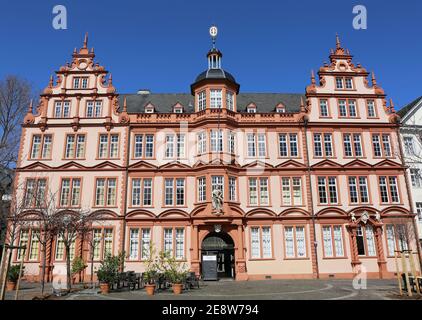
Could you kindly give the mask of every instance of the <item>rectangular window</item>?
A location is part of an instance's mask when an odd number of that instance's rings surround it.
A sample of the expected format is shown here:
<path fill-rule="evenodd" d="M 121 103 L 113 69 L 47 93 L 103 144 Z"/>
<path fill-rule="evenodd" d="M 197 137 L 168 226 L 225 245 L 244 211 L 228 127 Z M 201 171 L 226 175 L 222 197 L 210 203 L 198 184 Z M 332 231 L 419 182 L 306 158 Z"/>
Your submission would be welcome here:
<path fill-rule="evenodd" d="M 143 206 L 151 206 L 152 204 L 152 179 L 148 178 L 144 178 L 146 179 L 143 179 Z"/>
<path fill-rule="evenodd" d="M 234 132 L 230 131 L 228 133 L 228 141 L 229 153 L 232 154 L 236 154 L 236 147 L 235 149 L 236 141 L 236 136 Z"/>
<path fill-rule="evenodd" d="M 260 232 L 260 228 L 258 227 L 252 227 L 251 230 L 251 256 L 253 259 L 257 259 L 261 258 L 261 249 Z"/>
<path fill-rule="evenodd" d="M 422 186 L 422 182 L 421 173 L 420 169 L 410 169 L 410 173 L 411 177 L 412 185 L 414 188 L 421 188 Z"/>
<path fill-rule="evenodd" d="M 341 77 L 336 77 L 336 89 L 343 89 L 344 87 L 343 78 Z"/>
<path fill-rule="evenodd" d="M 255 134 L 251 133 L 247 134 L 247 145 L 248 157 L 256 157 L 256 149 Z"/>
<path fill-rule="evenodd" d="M 32 230 L 31 235 L 31 241 L 29 249 L 29 260 L 32 261 L 37 261 L 39 257 L 39 249 L 40 245 L 39 238 L 39 231 L 37 230 Z"/>
<path fill-rule="evenodd" d="M 387 225 L 386 228 L 387 243 L 388 249 L 388 256 L 393 257 L 391 256 L 395 256 L 396 246 L 396 239 L 394 227 L 393 225 Z"/>
<path fill-rule="evenodd" d="M 175 244 L 176 242 L 175 258 L 178 260 L 183 260 L 185 256 L 185 251 L 184 238 L 185 240 L 184 229 L 182 228 L 176 228 L 176 235 Z"/>
<path fill-rule="evenodd" d="M 55 260 L 59 261 L 63 261 L 65 257 L 64 258 L 65 251 L 65 247 L 64 240 L 61 235 L 56 238 L 56 247 L 55 256 Z"/>
<path fill-rule="evenodd" d="M 224 177 L 222 176 L 213 176 L 211 177 L 212 181 L 212 192 L 214 192 L 216 190 L 220 190 L 224 198 Z"/>
<path fill-rule="evenodd" d="M 77 207 L 80 205 L 81 187 L 81 179 L 79 178 L 64 178 L 62 180 L 60 196 L 60 207 Z"/>
<path fill-rule="evenodd" d="M 141 258 L 142 260 L 146 260 L 149 259 L 150 255 L 151 237 L 151 229 L 147 228 L 143 228 L 142 230 L 141 239 Z"/>
<path fill-rule="evenodd" d="M 199 132 L 197 136 L 198 144 L 197 142 L 198 150 L 198 155 L 202 155 L 206 153 L 207 148 L 206 133 L 207 132 Z"/>
<path fill-rule="evenodd" d="M 231 111 L 234 111 L 234 96 L 233 92 L 228 91 L 226 94 L 226 108 Z"/>
<path fill-rule="evenodd" d="M 166 135 L 166 150 L 165 154 L 166 158 L 173 158 L 175 157 L 180 158 L 184 158 L 185 156 L 185 134 L 178 134 L 176 135 Z"/>
<path fill-rule="evenodd" d="M 367 114 L 368 118 L 374 118 L 376 117 L 375 102 L 374 100 L 367 100 Z"/>
<path fill-rule="evenodd" d="M 101 259 L 101 245 L 102 233 L 102 229 L 99 229 L 97 228 L 93 230 L 93 239 L 91 251 L 92 250 L 93 261 L 97 261 Z"/>
<path fill-rule="evenodd" d="M 268 178 L 249 178 L 249 205 L 254 206 L 265 206 L 269 205 L 269 193 Z"/>
<path fill-rule="evenodd" d="M 174 156 L 174 135 L 166 135 L 166 158 L 173 158 Z"/>
<path fill-rule="evenodd" d="M 385 204 L 390 203 L 400 203 L 400 199 L 399 195 L 397 177 L 393 176 L 388 177 L 382 176 L 380 177 L 379 178 L 379 185 L 381 198 L 381 202 Z"/>
<path fill-rule="evenodd" d="M 318 177 L 318 184 L 319 198 L 320 204 L 338 204 L 337 187 L 336 178 L 334 177 Z"/>
<path fill-rule="evenodd" d="M 185 203 L 185 179 L 183 178 L 180 178 L 176 179 L 176 205 L 179 206 L 183 206 Z"/>
<path fill-rule="evenodd" d="M 135 135 L 134 144 L 134 158 L 153 158 L 154 154 L 154 135 L 150 134 L 145 135 L 141 134 L 137 134 Z"/>
<path fill-rule="evenodd" d="M 119 145 L 119 135 L 117 134 L 101 134 L 99 138 L 99 147 L 98 152 L 99 158 L 103 159 L 112 158 L 116 158 L 118 157 Z"/>
<path fill-rule="evenodd" d="M 197 179 L 198 193 L 198 202 L 205 202 L 206 200 L 206 179 L 205 177 L 201 177 Z"/>
<path fill-rule="evenodd" d="M 164 231 L 164 252 L 168 253 L 171 256 L 173 256 L 173 229 L 169 228 L 165 228 Z"/>
<path fill-rule="evenodd" d="M 404 140 L 404 144 L 405 154 L 409 156 L 414 156 L 416 154 L 415 151 L 413 140 L 413 137 L 404 137 L 403 140 Z"/>
<path fill-rule="evenodd" d="M 89 118 L 98 118 L 102 116 L 102 102 L 101 100 L 97 101 L 97 100 L 95 101 L 89 101 L 87 102 L 86 113 L 86 117 Z"/>
<path fill-rule="evenodd" d="M 356 102 L 355 100 L 348 100 L 349 114 L 350 117 L 357 117 Z"/>
<path fill-rule="evenodd" d="M 377 134 L 373 134 L 372 137 L 373 149 L 375 158 L 376 157 L 390 157 L 392 156 L 392 152 L 390 139 L 390 135 L 388 134 L 381 134 L 383 135 Z"/>
<path fill-rule="evenodd" d="M 339 113 L 340 117 L 347 117 L 347 101 L 345 100 L 339 100 Z"/>
<path fill-rule="evenodd" d="M 222 108 L 222 90 L 212 89 L 210 91 L 210 108 Z"/>
<path fill-rule="evenodd" d="M 320 108 L 320 116 L 323 117 L 329 117 L 328 105 L 328 101 L 324 99 L 321 99 L 319 104 Z"/>
<path fill-rule="evenodd" d="M 150 178 L 139 179 L 141 178 L 137 179 L 132 179 L 132 206 L 142 206 L 152 206 L 152 179 Z M 142 194 L 142 199 L 141 197 Z"/>
<path fill-rule="evenodd" d="M 211 133 L 211 152 L 223 152 L 223 135 L 222 130 L 216 131 L 218 130 L 212 130 Z"/>
<path fill-rule="evenodd" d="M 32 139 L 31 159 L 50 159 L 51 157 L 52 143 L 52 135 L 34 135 Z"/>
<path fill-rule="evenodd" d="M 289 226 L 284 227 L 285 249 L 286 258 L 297 258 L 301 259 L 306 257 L 307 253 L 306 247 L 306 243 L 305 226 L 297 226 L 293 227 Z"/>
<path fill-rule="evenodd" d="M 114 207 L 116 204 L 116 198 L 117 178 L 98 178 L 96 181 L 96 192 L 95 205 L 98 207 Z"/>
<path fill-rule="evenodd" d="M 272 254 L 271 229 L 270 227 L 264 227 L 260 230 L 262 230 L 262 243 L 263 253 L 262 257 L 265 259 L 266 258 L 272 258 Z"/>
<path fill-rule="evenodd" d="M 168 206 L 172 206 L 174 202 L 174 192 L 173 179 L 165 179 L 165 205 Z"/>
<path fill-rule="evenodd" d="M 24 246 L 28 248 L 29 238 L 29 230 L 25 229 L 20 231 L 19 242 L 19 246 L 22 247 Z M 17 260 L 21 260 L 24 253 L 24 251 L 20 249 L 18 249 L 17 256 Z"/>
<path fill-rule="evenodd" d="M 323 226 L 323 235 L 324 253 L 325 258 L 344 257 L 344 248 L 343 239 L 342 226 Z"/>
<path fill-rule="evenodd" d="M 279 134 L 279 156 L 282 157 L 297 157 L 298 155 L 298 139 L 297 134 L 287 134 L 281 133 L 283 134 Z"/>
<path fill-rule="evenodd" d="M 422 221 L 422 202 L 417 202 L 416 205 L 416 210 L 420 221 L 421 219 Z"/>
<path fill-rule="evenodd" d="M 347 90 L 353 89 L 353 82 L 352 78 L 345 78 L 345 85 L 346 89 L 349 89 Z"/>
<path fill-rule="evenodd" d="M 282 202 L 283 206 L 289 206 L 293 205 L 298 206 L 302 205 L 302 195 L 301 182 L 301 178 L 297 177 L 289 178 L 291 177 L 283 177 L 282 180 Z"/>
<path fill-rule="evenodd" d="M 202 91 L 198 93 L 198 111 L 201 111 L 206 109 L 206 91 Z"/>
<path fill-rule="evenodd" d="M 367 177 L 349 177 L 349 189 L 350 201 L 352 204 L 367 203 L 369 202 L 369 195 L 368 188 Z"/>
<path fill-rule="evenodd" d="M 185 204 L 185 179 L 183 178 L 179 178 L 175 179 L 171 178 L 167 178 L 166 180 L 165 178 L 165 205 L 168 206 L 173 206 L 174 204 L 177 206 L 184 206 Z"/>
<path fill-rule="evenodd" d="M 272 235 L 270 227 L 251 227 L 251 259 L 271 259 L 273 255 L 272 252 Z"/>
<path fill-rule="evenodd" d="M 42 207 L 45 203 L 45 199 L 47 182 L 46 179 L 28 179 L 26 182 L 24 200 L 24 204 L 25 208 L 29 208 L 33 207 L 37 208 Z"/>
<path fill-rule="evenodd" d="M 54 113 L 54 118 L 69 118 L 70 116 L 70 111 L 71 103 L 68 101 L 57 101 L 55 102 Z"/>
<path fill-rule="evenodd" d="M 232 201 L 236 201 L 237 199 L 237 192 L 236 190 L 237 178 L 233 177 L 229 177 L 229 200 Z"/>
<path fill-rule="evenodd" d="M 265 134 L 259 134 L 257 135 L 258 139 L 258 156 L 261 157 L 266 157 L 266 138 Z"/>
<path fill-rule="evenodd" d="M 138 260 L 139 258 L 139 229 L 130 229 L 129 256 L 129 260 Z"/>
<path fill-rule="evenodd" d="M 83 134 L 73 135 L 75 134 L 69 134 L 71 135 L 67 135 L 66 139 L 65 158 L 68 159 L 80 159 L 85 157 L 85 144 L 86 136 Z"/>
<path fill-rule="evenodd" d="M 330 133 L 323 134 L 318 133 L 314 134 L 314 156 L 317 157 L 333 157 L 333 145 L 332 134 Z"/>

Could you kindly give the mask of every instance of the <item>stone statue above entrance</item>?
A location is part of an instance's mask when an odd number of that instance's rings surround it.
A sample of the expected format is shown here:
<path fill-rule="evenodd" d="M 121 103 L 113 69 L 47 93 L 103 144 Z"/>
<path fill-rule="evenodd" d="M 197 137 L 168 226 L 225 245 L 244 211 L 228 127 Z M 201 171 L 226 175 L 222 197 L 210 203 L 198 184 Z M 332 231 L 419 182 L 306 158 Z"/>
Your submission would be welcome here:
<path fill-rule="evenodd" d="M 213 213 L 217 215 L 221 215 L 224 213 L 222 212 L 223 206 L 223 194 L 221 190 L 219 189 L 214 189 L 212 193 L 212 199 Z"/>

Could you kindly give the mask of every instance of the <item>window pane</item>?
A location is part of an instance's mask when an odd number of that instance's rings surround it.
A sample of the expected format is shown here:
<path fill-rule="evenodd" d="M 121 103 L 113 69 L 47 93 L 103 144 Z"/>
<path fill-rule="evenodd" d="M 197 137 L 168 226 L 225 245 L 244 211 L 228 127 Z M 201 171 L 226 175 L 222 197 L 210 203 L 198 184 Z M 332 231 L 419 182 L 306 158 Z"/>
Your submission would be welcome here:
<path fill-rule="evenodd" d="M 261 257 L 260 248 L 260 232 L 259 228 L 255 227 L 254 227 L 252 228 L 251 229 L 251 257 L 256 259 Z"/>

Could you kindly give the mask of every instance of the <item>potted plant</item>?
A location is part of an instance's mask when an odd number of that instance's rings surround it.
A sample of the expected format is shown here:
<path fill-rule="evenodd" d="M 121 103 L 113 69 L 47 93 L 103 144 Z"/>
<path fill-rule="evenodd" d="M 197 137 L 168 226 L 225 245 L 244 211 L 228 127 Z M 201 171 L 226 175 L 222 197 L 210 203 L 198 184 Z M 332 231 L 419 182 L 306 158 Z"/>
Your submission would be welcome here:
<path fill-rule="evenodd" d="M 8 291 L 12 291 L 16 289 L 16 285 L 19 278 L 20 269 L 20 265 L 12 265 L 8 270 L 6 287 Z M 22 275 L 20 276 L 23 276 L 24 270 L 25 267 L 23 265 L 22 270 Z"/>
<path fill-rule="evenodd" d="M 102 294 L 108 294 L 110 290 L 110 286 L 118 279 L 119 269 L 121 265 L 121 256 L 112 256 L 111 254 L 107 254 L 105 258 L 101 263 L 100 267 L 98 268 L 97 275 L 98 280 L 100 283 L 100 289 Z"/>
<path fill-rule="evenodd" d="M 159 259 L 160 258 L 156 257 L 156 252 L 152 244 L 151 244 L 149 248 L 148 254 L 148 258 L 144 263 L 146 267 L 145 271 L 143 274 L 144 287 L 148 295 L 154 295 L 156 286 L 156 282 L 158 278 L 159 274 L 158 273 L 160 269 L 160 264 Z"/>
<path fill-rule="evenodd" d="M 166 276 L 170 281 L 172 283 L 172 287 L 174 294 L 178 295 L 182 293 L 183 288 L 183 284 L 185 281 L 188 274 L 188 271 L 186 265 L 176 260 L 175 258 L 171 257 L 167 257 L 166 262 Z"/>
<path fill-rule="evenodd" d="M 87 266 L 82 258 L 83 257 L 76 257 L 72 262 L 72 269 L 71 267 L 72 279 L 74 285 L 76 281 L 76 276 L 80 273 L 84 271 Z"/>

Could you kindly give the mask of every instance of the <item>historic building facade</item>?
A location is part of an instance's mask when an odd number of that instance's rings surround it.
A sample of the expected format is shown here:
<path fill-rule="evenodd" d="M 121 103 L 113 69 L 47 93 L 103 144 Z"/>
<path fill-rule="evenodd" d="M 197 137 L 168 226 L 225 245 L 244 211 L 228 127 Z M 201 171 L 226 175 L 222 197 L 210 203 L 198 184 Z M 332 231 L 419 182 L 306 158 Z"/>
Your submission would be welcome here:
<path fill-rule="evenodd" d="M 403 148 L 403 156 L 408 169 L 408 175 L 410 183 L 413 211 L 417 213 L 416 222 L 418 226 L 419 239 L 422 244 L 422 97 L 419 97 L 398 112 L 401 118 L 401 137 Z"/>
<path fill-rule="evenodd" d="M 45 89 L 35 110 L 31 106 L 24 122 L 16 183 L 18 200 L 30 196 L 26 204 L 28 215 L 36 215 L 37 207 L 49 190 L 56 194 L 55 205 L 62 211 L 87 209 L 104 217 L 95 230 L 96 247 L 93 253 L 96 266 L 108 251 L 114 254 L 124 251 L 126 270 L 142 271 L 150 242 L 160 250 L 166 250 L 200 275 L 203 255 L 217 253 L 219 276 L 241 280 L 291 278 L 350 278 L 363 269 L 370 278 L 394 277 L 394 251 L 409 247 L 416 251 L 416 242 L 403 240 L 396 231 L 414 218 L 409 201 L 406 176 L 398 137 L 399 119 L 392 105 L 387 105 L 385 92 L 362 66 L 353 64 L 349 51 L 342 48 L 339 38 L 329 57 L 330 63 L 323 65 L 302 94 L 242 93 L 234 77 L 222 68 L 222 53 L 214 46 L 208 53 L 208 69 L 199 75 L 186 94 L 154 94 L 144 89 L 135 94 L 119 95 L 114 88 L 111 75 L 94 61 L 94 50 L 89 50 L 86 38 L 83 47 L 74 51 L 71 62 L 60 68 Z M 25 257 L 27 275 L 36 279 L 40 273 L 41 252 L 34 233 L 38 230 L 23 228 L 16 242 L 29 247 Z M 47 244 L 48 275 L 65 274 L 63 241 L 57 238 Z M 77 239 L 70 254 L 89 260 L 90 250 L 86 243 Z"/>

